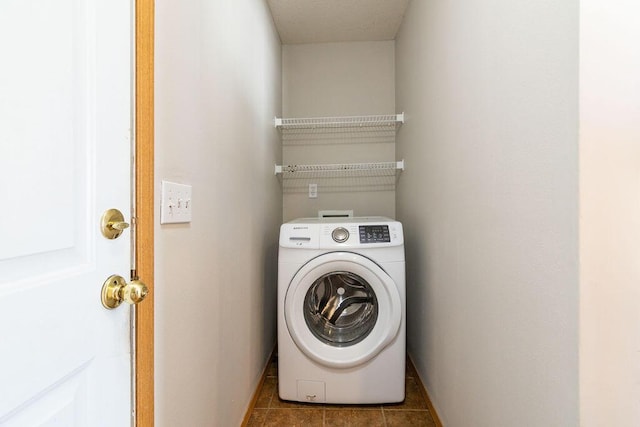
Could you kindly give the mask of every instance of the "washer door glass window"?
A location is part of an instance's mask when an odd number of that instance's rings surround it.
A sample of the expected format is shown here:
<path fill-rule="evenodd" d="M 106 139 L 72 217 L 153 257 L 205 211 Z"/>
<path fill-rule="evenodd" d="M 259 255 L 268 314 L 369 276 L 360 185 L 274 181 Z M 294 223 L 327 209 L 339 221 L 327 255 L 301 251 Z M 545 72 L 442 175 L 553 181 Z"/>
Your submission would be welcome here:
<path fill-rule="evenodd" d="M 324 366 L 339 368 L 348 368 L 361 365 L 379 354 L 397 335 L 403 318 L 404 302 L 401 298 L 400 289 L 404 290 L 404 283 L 398 284 L 376 263 L 362 255 L 346 252 L 330 252 L 311 259 L 295 273 L 289 284 L 284 297 L 283 312 L 287 331 L 299 350 L 311 359 Z"/>
<path fill-rule="evenodd" d="M 319 278 L 312 284 L 307 292 L 304 302 L 304 319 L 312 334 L 325 343 L 332 346 L 341 347 L 354 345 L 366 338 L 375 326 L 378 316 L 378 304 L 374 290 L 365 279 L 351 272 L 332 272 Z"/>

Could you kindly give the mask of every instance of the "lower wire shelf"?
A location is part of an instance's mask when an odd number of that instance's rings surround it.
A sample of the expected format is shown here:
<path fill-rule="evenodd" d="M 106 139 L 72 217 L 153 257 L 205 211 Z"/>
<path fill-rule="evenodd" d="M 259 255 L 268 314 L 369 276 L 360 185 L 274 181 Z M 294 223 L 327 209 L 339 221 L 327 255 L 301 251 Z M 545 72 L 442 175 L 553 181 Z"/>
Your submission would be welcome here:
<path fill-rule="evenodd" d="M 311 165 L 275 165 L 275 174 L 281 177 L 283 191 L 287 193 L 304 193 L 308 191 L 309 184 L 316 184 L 319 192 L 375 191 L 383 191 L 394 190 L 397 178 L 404 169 L 404 160 L 391 162 L 355 163 Z"/>

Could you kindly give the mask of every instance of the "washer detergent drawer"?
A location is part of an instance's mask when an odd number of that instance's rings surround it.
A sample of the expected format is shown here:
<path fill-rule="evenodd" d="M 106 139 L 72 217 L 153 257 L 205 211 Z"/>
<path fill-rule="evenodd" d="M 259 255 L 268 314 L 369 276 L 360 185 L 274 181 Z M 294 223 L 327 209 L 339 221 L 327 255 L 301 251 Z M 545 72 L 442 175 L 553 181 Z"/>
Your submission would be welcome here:
<path fill-rule="evenodd" d="M 319 381 L 297 380 L 297 395 L 298 401 L 307 402 L 322 403 L 326 401 L 325 390 L 325 383 Z"/>

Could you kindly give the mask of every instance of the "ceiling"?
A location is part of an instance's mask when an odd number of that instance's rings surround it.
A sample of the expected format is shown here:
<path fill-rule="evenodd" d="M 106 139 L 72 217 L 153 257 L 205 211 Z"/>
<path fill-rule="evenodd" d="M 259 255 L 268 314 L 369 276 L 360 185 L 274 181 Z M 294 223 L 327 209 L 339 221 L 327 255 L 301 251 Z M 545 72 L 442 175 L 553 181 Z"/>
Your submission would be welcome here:
<path fill-rule="evenodd" d="M 369 41 L 394 40 L 397 33 L 409 0 L 267 0 L 269 6 L 282 43 L 287 44 L 337 42 L 346 41 Z"/>

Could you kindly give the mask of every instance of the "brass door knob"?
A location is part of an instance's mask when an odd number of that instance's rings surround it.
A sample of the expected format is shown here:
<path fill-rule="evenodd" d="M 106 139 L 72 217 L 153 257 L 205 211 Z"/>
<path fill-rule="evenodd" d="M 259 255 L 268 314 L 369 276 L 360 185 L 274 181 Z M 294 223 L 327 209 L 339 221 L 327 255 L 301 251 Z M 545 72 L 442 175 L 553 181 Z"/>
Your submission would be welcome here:
<path fill-rule="evenodd" d="M 146 285 L 139 280 L 132 280 L 129 284 L 122 276 L 116 275 L 111 275 L 104 283 L 102 288 L 101 299 L 103 306 L 108 309 L 113 309 L 117 307 L 123 302 L 130 304 L 137 304 L 143 300 L 144 300 L 148 293 L 148 289 Z"/>

